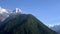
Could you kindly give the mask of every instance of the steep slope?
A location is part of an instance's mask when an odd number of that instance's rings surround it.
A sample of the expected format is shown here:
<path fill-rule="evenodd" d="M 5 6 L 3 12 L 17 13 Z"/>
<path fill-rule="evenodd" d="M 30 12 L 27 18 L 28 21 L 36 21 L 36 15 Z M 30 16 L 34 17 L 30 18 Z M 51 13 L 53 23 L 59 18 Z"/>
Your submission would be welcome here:
<path fill-rule="evenodd" d="M 54 31 L 53 31 L 47 27 L 40 21 L 32 15 L 30 14 L 22 14 L 15 16 L 16 17 L 12 16 L 10 17 L 12 18 L 6 19 L 3 23 L 5 24 L 1 25 L 4 27 L 0 28 L 0 34 L 58 34 Z"/>

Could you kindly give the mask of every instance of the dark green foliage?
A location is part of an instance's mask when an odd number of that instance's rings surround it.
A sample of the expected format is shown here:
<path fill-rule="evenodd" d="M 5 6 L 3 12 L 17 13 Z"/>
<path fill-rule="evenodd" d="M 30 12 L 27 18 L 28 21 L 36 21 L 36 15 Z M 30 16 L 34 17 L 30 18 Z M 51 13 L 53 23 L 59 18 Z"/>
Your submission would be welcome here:
<path fill-rule="evenodd" d="M 15 17 L 11 17 L 13 18 L 9 20 L 4 27 L 4 29 L 2 29 L 2 32 L 0 31 L 1 34 L 57 34 L 55 33 L 57 32 L 53 31 L 46 26 L 40 21 L 36 18 L 30 14 L 26 15 L 27 14 L 22 14 Z"/>

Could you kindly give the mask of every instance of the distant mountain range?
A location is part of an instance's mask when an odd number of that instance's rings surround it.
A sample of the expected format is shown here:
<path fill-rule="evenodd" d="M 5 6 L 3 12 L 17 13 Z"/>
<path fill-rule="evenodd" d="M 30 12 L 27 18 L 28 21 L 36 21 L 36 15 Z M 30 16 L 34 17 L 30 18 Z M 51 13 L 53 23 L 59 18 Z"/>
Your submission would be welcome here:
<path fill-rule="evenodd" d="M 14 10 L 8 10 L 1 7 L 0 8 L 0 21 L 3 21 L 11 15 L 21 14 L 20 13 L 22 12 L 21 9 L 17 8 Z"/>
<path fill-rule="evenodd" d="M 5 9 L 4 10 L 2 9 L 3 11 L 0 11 L 1 13 L 0 14 L 2 15 L 0 17 L 4 17 L 5 18 L 5 16 L 10 15 L 4 21 L 0 21 L 0 34 L 57 34 L 55 31 L 52 30 L 42 23 L 42 22 L 38 20 L 37 18 L 30 14 L 21 14 L 21 13 L 19 13 L 19 9 L 17 9 L 17 11 L 13 12 L 10 14 L 10 12 L 7 11 L 5 11 Z M 0 20 L 2 20 L 3 18 L 2 19 L 0 18 Z M 6 14 L 6 15 L 3 14 Z M 1 8 L 0 8 L 1 9 Z M 3 15 L 4 15 L 4 16 Z"/>
<path fill-rule="evenodd" d="M 60 34 L 60 25 L 56 25 L 52 27 L 50 27 L 50 28 L 55 31 L 59 34 Z"/>

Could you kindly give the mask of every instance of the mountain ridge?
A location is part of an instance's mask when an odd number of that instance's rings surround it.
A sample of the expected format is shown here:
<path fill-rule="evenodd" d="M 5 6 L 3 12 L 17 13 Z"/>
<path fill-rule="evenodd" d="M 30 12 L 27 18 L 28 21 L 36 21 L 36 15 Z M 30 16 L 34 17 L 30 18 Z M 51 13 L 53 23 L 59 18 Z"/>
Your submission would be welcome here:
<path fill-rule="evenodd" d="M 13 10 L 8 10 L 1 7 L 0 8 L 0 21 L 4 21 L 4 20 L 12 15 L 22 14 L 20 13 L 22 12 L 21 9 L 17 8 L 16 7 L 15 11 Z"/>
<path fill-rule="evenodd" d="M 35 17 L 33 15 L 29 14 L 21 14 L 17 15 L 15 17 L 11 16 L 13 19 L 7 19 L 9 20 L 5 19 L 8 20 L 3 22 L 7 22 L 6 23 L 0 32 L 0 33 L 7 34 L 56 34 L 56 32 L 50 29 L 40 21 Z M 1 31 L 2 31 L 2 32 L 1 33 Z"/>
<path fill-rule="evenodd" d="M 50 27 L 50 28 L 55 31 L 59 34 L 60 34 L 60 25 L 56 25 L 52 27 Z"/>

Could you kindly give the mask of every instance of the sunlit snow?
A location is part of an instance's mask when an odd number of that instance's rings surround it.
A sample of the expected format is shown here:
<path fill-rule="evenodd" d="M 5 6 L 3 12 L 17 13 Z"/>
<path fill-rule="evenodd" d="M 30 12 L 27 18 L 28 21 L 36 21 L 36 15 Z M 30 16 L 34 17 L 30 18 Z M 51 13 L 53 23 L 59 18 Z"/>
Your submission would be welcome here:
<path fill-rule="evenodd" d="M 9 15 L 10 15 L 14 14 L 12 15 L 16 14 L 15 15 L 22 12 L 21 9 L 18 8 L 17 7 L 13 13 L 13 9 L 12 11 L 10 10 L 5 9 L 1 7 L 0 8 L 0 21 L 4 21 L 5 19 L 9 17 Z"/>

